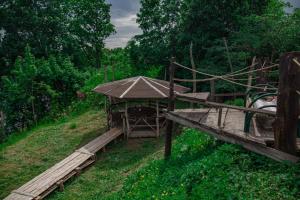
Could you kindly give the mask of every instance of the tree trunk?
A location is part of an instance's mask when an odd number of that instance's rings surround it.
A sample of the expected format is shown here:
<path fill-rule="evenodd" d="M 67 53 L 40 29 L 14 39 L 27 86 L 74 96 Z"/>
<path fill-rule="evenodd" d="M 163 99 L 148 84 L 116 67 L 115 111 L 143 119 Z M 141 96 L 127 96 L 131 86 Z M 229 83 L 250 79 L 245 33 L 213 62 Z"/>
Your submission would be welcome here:
<path fill-rule="evenodd" d="M 104 65 L 104 82 L 106 83 L 108 80 L 107 67 L 107 65 Z"/>
<path fill-rule="evenodd" d="M 224 37 L 223 39 L 226 50 L 228 62 L 230 67 L 230 72 L 233 73 L 233 67 L 230 54 L 229 51 L 229 50 L 226 38 Z M 233 85 L 234 96 L 234 100 L 236 98 L 235 94 L 236 90 L 235 85 Z"/>
<path fill-rule="evenodd" d="M 96 68 L 99 69 L 101 68 L 101 57 L 100 59 L 101 55 L 101 48 L 98 46 L 96 46 L 96 53 L 95 57 L 96 63 Z"/>
<path fill-rule="evenodd" d="M 277 112 L 276 119 L 274 123 L 275 148 L 282 151 L 295 155 L 296 155 L 297 151 L 296 141 L 297 133 L 298 118 L 300 113 L 299 104 L 299 96 L 296 91 L 300 88 L 300 67 L 292 60 L 295 58 L 300 58 L 300 52 L 293 52 L 291 53 L 287 53 L 281 57 L 280 63 L 279 76 L 279 88 L 278 93 Z"/>
<path fill-rule="evenodd" d="M 112 80 L 115 81 L 115 65 L 113 61 L 112 64 Z"/>
<path fill-rule="evenodd" d="M 193 44 L 191 41 L 190 46 L 190 59 L 192 68 L 194 71 L 192 73 L 192 77 L 194 81 L 193 84 L 193 93 L 196 93 L 197 87 L 197 82 L 195 81 L 196 79 L 196 71 L 195 73 L 196 68 L 193 56 Z"/>
<path fill-rule="evenodd" d="M 194 80 L 193 85 L 193 87 L 192 92 L 195 93 L 196 93 L 197 89 L 197 82 L 195 81 L 196 79 L 196 71 L 195 73 L 196 68 L 193 55 L 193 44 L 191 41 L 190 46 L 190 60 L 193 71 L 192 72 L 192 79 Z M 191 107 L 194 108 L 194 103 L 191 103 Z"/>

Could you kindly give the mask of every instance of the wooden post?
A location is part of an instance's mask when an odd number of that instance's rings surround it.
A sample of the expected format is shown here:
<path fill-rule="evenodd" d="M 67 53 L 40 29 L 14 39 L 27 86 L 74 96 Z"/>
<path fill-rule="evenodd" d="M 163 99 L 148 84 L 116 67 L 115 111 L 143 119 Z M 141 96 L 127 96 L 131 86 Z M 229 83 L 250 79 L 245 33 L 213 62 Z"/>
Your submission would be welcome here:
<path fill-rule="evenodd" d="M 170 65 L 169 74 L 170 78 L 169 87 L 169 97 L 168 108 L 168 112 L 174 111 L 175 105 L 175 101 L 174 86 L 175 63 L 174 65 L 175 59 L 176 58 L 172 57 Z M 168 160 L 171 154 L 172 142 L 173 122 L 173 121 L 168 119 L 167 122 L 166 134 L 165 143 L 165 159 Z"/>
<path fill-rule="evenodd" d="M 251 89 L 252 83 L 253 73 L 249 73 L 248 76 L 247 88 L 246 93 Z M 252 61 L 252 63 L 250 67 L 250 71 L 253 71 L 254 69 L 255 64 L 256 60 L 256 57 L 254 57 Z"/>
<path fill-rule="evenodd" d="M 210 80 L 210 86 L 211 94 L 210 95 L 211 101 L 215 101 L 215 80 Z"/>
<path fill-rule="evenodd" d="M 130 131 L 130 127 L 128 115 L 128 103 L 126 100 L 125 105 L 125 117 L 127 129 L 127 140 L 129 137 Z"/>
<path fill-rule="evenodd" d="M 122 113 L 122 122 L 123 126 L 122 129 L 123 127 L 124 139 L 128 138 L 127 137 L 126 131 L 127 133 L 126 128 L 126 120 L 124 115 Z"/>
<path fill-rule="evenodd" d="M 220 106 L 218 116 L 218 127 L 221 128 L 222 116 L 222 109 Z"/>
<path fill-rule="evenodd" d="M 160 134 L 160 129 L 159 125 L 160 127 L 159 120 L 159 103 L 160 102 L 156 101 L 156 113 L 157 111 L 156 115 L 157 113 L 156 120 L 156 137 L 158 138 Z"/>
<path fill-rule="evenodd" d="M 291 52 L 283 55 L 280 60 L 279 79 L 279 85 L 277 106 L 277 110 L 276 119 L 274 123 L 275 147 L 277 149 L 291 154 L 296 155 L 297 151 L 296 141 L 297 133 L 297 128 L 298 118 L 300 113 L 299 104 L 299 96 L 296 91 L 300 88 L 300 72 L 299 68 L 295 62 L 293 62 L 294 57 L 300 59 L 300 52 Z"/>
<path fill-rule="evenodd" d="M 247 95 L 245 96 L 244 105 L 246 107 L 248 106 L 247 103 L 249 96 L 248 92 L 250 91 L 252 84 L 253 73 L 249 73 L 248 75 L 248 79 L 246 93 Z M 250 71 L 253 71 L 255 66 L 256 58 L 255 56 L 252 61 L 252 63 L 250 67 Z"/>
<path fill-rule="evenodd" d="M 197 77 L 196 70 L 195 72 L 196 68 L 193 55 L 193 44 L 191 41 L 190 46 L 190 57 L 191 65 L 193 70 L 192 73 L 192 77 L 194 81 L 193 83 L 193 87 L 192 92 L 195 93 L 196 93 L 197 89 L 197 82 L 195 81 Z M 194 108 L 194 103 L 191 103 L 191 107 Z"/>

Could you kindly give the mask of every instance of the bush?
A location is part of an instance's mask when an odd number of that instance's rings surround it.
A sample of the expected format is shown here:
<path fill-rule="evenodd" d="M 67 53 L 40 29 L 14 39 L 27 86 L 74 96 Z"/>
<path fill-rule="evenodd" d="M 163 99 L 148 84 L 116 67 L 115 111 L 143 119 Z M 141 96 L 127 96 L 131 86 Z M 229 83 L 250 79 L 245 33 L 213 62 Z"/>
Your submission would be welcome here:
<path fill-rule="evenodd" d="M 159 160 L 153 161 L 135 173 L 128 177 L 122 189 L 113 199 L 205 199 L 209 200 L 214 199 L 278 199 L 300 199 L 299 175 L 300 165 L 291 165 L 287 163 L 279 163 L 262 156 L 246 151 L 235 145 L 225 144 L 221 142 L 217 142 L 213 139 L 205 134 L 192 129 L 185 129 L 182 135 L 176 139 L 173 150 L 173 154 L 169 161 Z"/>
<path fill-rule="evenodd" d="M 74 67 L 69 58 L 59 56 L 55 57 L 52 56 L 48 59 L 36 59 L 31 53 L 29 47 L 26 47 L 24 58 L 19 57 L 16 61 L 12 72 L 10 76 L 2 77 L 1 81 L 0 104 L 0 109 L 5 113 L 6 121 L 5 131 L 9 133 L 26 129 L 36 123 L 41 119 L 47 116 L 54 118 L 58 116 L 62 109 L 71 104 L 71 103 L 76 97 L 76 91 L 84 84 L 85 74 L 80 72 Z"/>

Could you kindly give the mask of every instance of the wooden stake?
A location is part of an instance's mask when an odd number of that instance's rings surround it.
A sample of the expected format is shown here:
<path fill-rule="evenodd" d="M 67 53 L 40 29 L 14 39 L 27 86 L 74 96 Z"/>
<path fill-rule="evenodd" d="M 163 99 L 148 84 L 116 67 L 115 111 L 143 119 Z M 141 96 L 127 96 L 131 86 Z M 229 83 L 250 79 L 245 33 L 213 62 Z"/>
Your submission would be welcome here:
<path fill-rule="evenodd" d="M 125 117 L 127 129 L 127 138 L 129 138 L 130 132 L 130 127 L 128 115 L 128 103 L 126 100 L 125 105 Z"/>
<path fill-rule="evenodd" d="M 171 60 L 170 68 L 169 73 L 170 78 L 169 91 L 169 99 L 168 108 L 168 112 L 174 111 L 175 105 L 174 85 L 174 80 L 175 68 L 174 61 L 175 63 L 175 59 L 174 56 Z M 172 142 L 173 122 L 173 121 L 168 119 L 167 122 L 166 134 L 165 143 L 165 159 L 168 160 L 171 154 Z"/>
<path fill-rule="evenodd" d="M 299 96 L 296 91 L 300 88 L 300 72 L 299 68 L 295 62 L 293 62 L 293 59 L 300 58 L 300 52 L 290 52 L 292 53 L 287 53 L 281 57 L 280 61 L 278 98 L 277 105 L 277 110 L 276 119 L 274 123 L 275 147 L 277 149 L 286 152 L 290 154 L 296 155 L 297 151 L 297 147 L 296 142 L 297 132 L 298 118 L 300 113 L 299 104 Z"/>
<path fill-rule="evenodd" d="M 216 100 L 215 97 L 215 80 L 210 80 L 210 88 L 211 92 L 210 97 L 211 101 L 215 101 Z"/>
<path fill-rule="evenodd" d="M 222 116 L 222 108 L 219 108 L 218 119 L 218 127 L 221 128 Z"/>
<path fill-rule="evenodd" d="M 192 73 L 193 81 L 194 79 L 193 86 L 193 93 L 196 93 L 197 89 L 197 82 L 195 80 L 197 79 L 196 70 L 195 72 L 196 68 L 193 55 L 193 44 L 191 41 L 190 48 L 190 58 L 192 69 L 193 69 Z M 194 106 L 194 105 L 192 102 L 191 105 L 192 109 Z"/>

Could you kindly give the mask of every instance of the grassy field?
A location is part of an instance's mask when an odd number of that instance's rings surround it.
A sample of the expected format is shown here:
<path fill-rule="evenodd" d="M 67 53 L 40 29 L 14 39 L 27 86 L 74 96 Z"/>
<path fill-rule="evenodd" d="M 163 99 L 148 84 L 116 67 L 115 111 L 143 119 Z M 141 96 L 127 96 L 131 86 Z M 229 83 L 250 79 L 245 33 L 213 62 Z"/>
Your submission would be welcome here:
<path fill-rule="evenodd" d="M 96 163 L 83 172 L 80 176 L 72 179 L 65 184 L 65 190 L 61 192 L 57 191 L 51 194 L 47 199 L 55 200 L 62 199 L 72 200 L 87 199 L 91 200 L 102 199 L 112 200 L 117 199 L 215 199 L 275 199 L 284 199 L 293 200 L 300 199 L 300 164 L 294 165 L 286 163 L 279 163 L 259 155 L 246 151 L 235 145 L 225 144 L 193 129 L 184 129 L 183 133 L 174 139 L 173 153 L 171 159 L 165 163 L 163 159 L 163 138 L 157 139 L 132 139 L 128 141 L 119 140 L 117 143 L 109 145 L 105 153 L 99 152 Z M 0 173 L 0 198 L 7 196 L 11 190 L 15 189 L 64 158 L 78 148 L 105 131 L 105 117 L 103 112 L 91 111 L 82 115 L 52 125 L 42 126 L 28 132 L 21 137 L 1 146 Z"/>
<path fill-rule="evenodd" d="M 105 132 L 105 118 L 104 113 L 95 111 L 90 111 L 78 117 L 51 125 L 41 126 L 25 133 L 24 136 L 16 136 L 9 141 L 8 144 L 2 144 L 0 151 L 0 200 L 8 195 L 10 191 L 16 189 L 34 177 L 55 164 L 70 154 L 76 149 L 88 142 L 100 134 Z M 161 139 L 158 143 L 155 139 L 149 140 L 133 140 L 128 142 L 120 141 L 116 144 L 110 145 L 107 152 L 98 155 L 96 164 L 89 168 L 80 177 L 70 181 L 67 183 L 66 192 L 61 193 L 57 193 L 51 196 L 50 199 L 77 199 L 88 198 L 91 194 L 95 195 L 99 194 L 101 196 L 105 195 L 110 191 L 116 191 L 120 188 L 125 177 L 141 165 L 146 158 L 161 148 Z M 140 148 L 140 151 L 135 150 Z"/>

